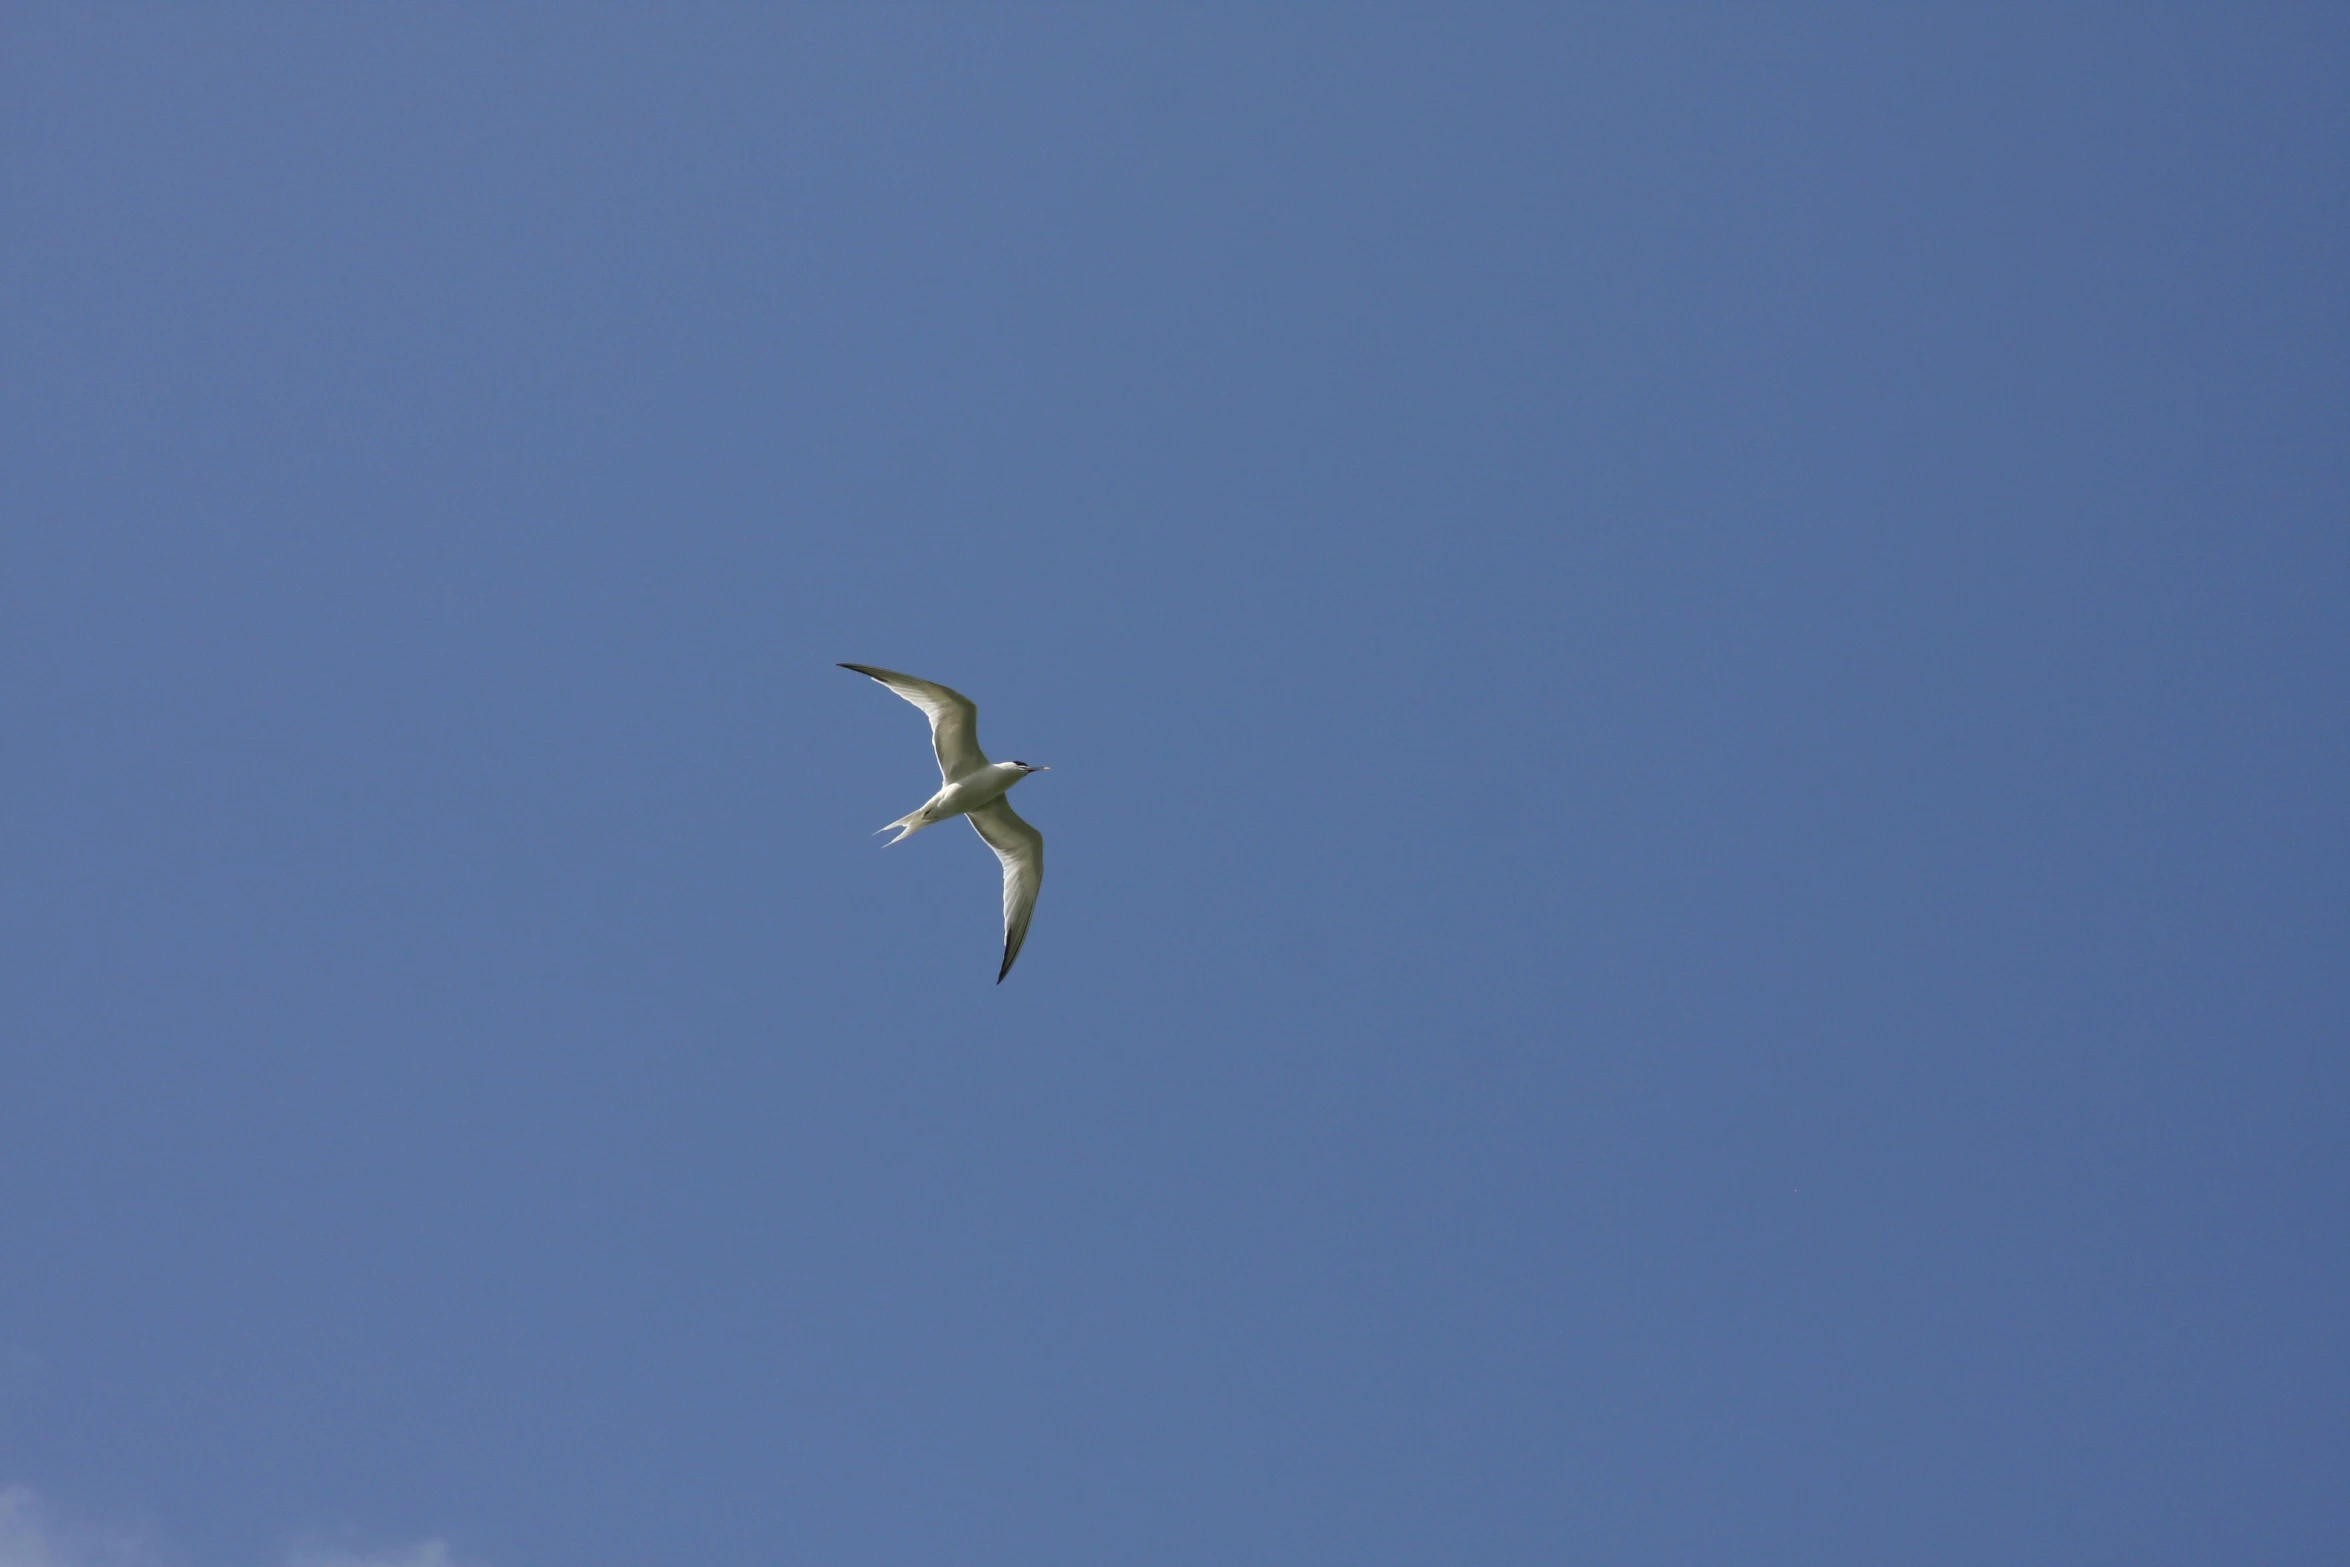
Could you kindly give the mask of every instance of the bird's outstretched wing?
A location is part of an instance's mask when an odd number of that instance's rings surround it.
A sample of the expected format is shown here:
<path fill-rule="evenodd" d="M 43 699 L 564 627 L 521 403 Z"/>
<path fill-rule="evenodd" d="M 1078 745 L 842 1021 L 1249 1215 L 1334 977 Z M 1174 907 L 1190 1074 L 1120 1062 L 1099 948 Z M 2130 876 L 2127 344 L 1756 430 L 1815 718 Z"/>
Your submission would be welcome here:
<path fill-rule="evenodd" d="M 976 738 L 976 707 L 968 698 L 945 686 L 889 670 L 848 663 L 838 666 L 866 675 L 922 710 L 930 721 L 935 751 L 944 783 L 952 783 L 990 764 Z"/>
<path fill-rule="evenodd" d="M 1022 948 L 1041 883 L 1043 864 L 1042 834 L 1015 813 L 1004 798 L 1000 797 L 967 813 L 973 827 L 1003 863 L 1004 954 L 997 981 L 1000 985 Z"/>

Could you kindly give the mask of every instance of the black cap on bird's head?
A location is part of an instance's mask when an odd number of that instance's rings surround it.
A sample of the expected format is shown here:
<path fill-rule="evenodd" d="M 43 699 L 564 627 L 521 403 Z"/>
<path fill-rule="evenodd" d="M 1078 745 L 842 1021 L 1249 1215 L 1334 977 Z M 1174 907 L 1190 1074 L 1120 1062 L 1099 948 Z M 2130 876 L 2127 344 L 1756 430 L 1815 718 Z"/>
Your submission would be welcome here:
<path fill-rule="evenodd" d="M 1049 766 L 1028 763 L 1015 759 L 1008 764 L 1026 772 L 1050 770 Z"/>

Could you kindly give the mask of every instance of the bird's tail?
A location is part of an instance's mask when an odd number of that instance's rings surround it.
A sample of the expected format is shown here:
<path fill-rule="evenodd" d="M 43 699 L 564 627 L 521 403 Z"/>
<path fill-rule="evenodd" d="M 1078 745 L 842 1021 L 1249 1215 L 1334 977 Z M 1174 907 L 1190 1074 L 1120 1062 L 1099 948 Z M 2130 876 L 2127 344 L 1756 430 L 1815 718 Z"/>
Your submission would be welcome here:
<path fill-rule="evenodd" d="M 924 818 L 924 809 L 918 807 L 915 811 L 877 830 L 876 834 L 895 831 L 898 835 L 890 839 L 884 847 L 891 846 L 927 826 L 934 824 Z"/>

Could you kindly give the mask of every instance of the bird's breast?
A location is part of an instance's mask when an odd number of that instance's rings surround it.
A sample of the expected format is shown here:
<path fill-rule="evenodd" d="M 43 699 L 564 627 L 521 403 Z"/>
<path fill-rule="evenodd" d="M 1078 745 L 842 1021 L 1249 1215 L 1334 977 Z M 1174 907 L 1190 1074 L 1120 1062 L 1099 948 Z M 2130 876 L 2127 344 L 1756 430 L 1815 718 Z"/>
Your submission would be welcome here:
<path fill-rule="evenodd" d="M 984 805 L 1003 794 L 1019 775 L 1004 772 L 991 767 L 948 785 L 938 795 L 936 803 L 938 815 L 947 815 L 965 812 Z"/>

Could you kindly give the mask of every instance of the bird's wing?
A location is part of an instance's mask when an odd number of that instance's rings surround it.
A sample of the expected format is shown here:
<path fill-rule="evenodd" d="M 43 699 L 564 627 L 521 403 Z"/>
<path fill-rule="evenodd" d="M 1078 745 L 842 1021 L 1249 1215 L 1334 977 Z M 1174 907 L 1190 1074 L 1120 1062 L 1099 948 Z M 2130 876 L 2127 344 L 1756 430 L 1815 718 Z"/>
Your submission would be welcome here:
<path fill-rule="evenodd" d="M 1007 975 L 1024 942 L 1042 878 L 1043 844 L 1041 833 L 1014 812 L 1002 796 L 967 813 L 973 827 L 1003 863 L 1004 952 L 998 983 Z"/>
<path fill-rule="evenodd" d="M 944 783 L 952 783 L 990 765 L 976 738 L 976 707 L 968 698 L 945 686 L 900 673 L 862 665 L 843 663 L 841 667 L 869 676 L 923 711 L 930 721 L 935 751 Z"/>

